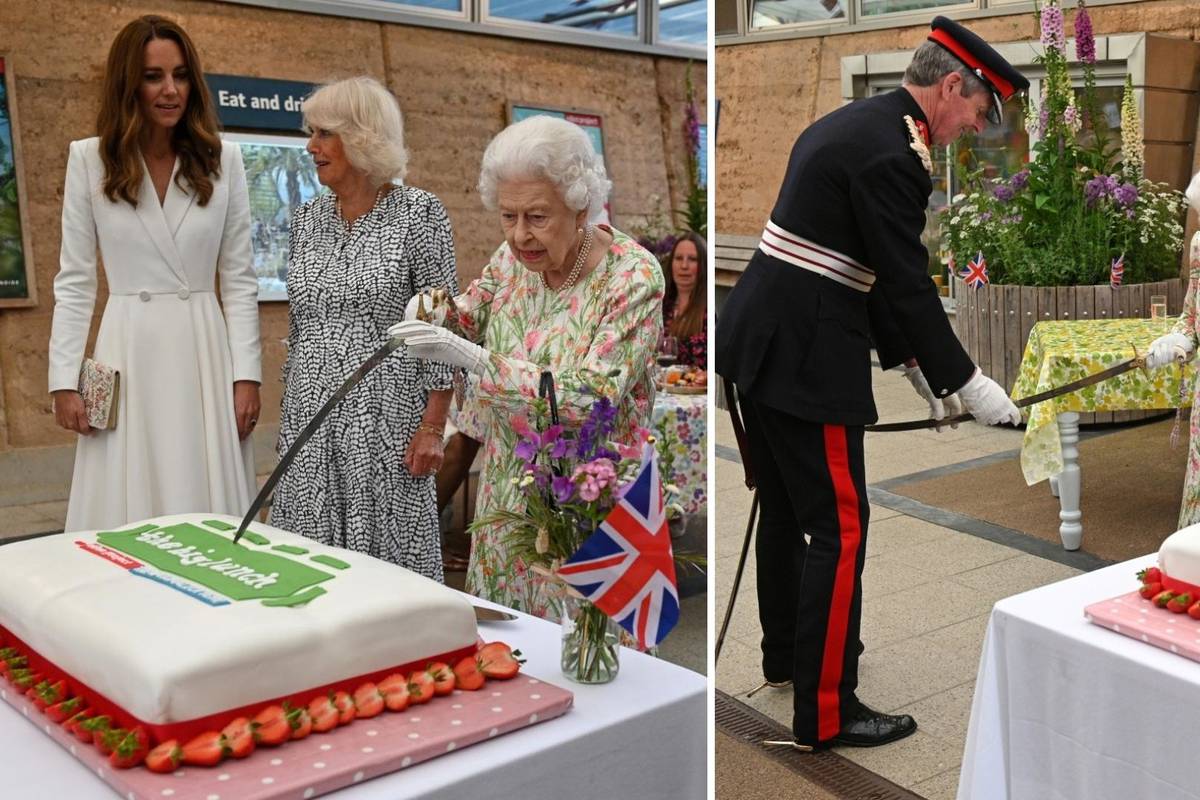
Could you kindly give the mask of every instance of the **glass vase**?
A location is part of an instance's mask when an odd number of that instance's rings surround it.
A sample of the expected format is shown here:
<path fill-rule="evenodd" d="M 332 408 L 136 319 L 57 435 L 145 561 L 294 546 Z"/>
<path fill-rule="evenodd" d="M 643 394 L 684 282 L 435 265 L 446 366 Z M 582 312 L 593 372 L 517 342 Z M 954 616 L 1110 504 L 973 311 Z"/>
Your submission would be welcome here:
<path fill-rule="evenodd" d="M 562 630 L 561 669 L 565 676 L 575 682 L 585 684 L 597 684 L 609 682 L 615 678 L 619 670 L 619 626 L 604 613 L 588 601 L 567 595 L 562 602 Z"/>

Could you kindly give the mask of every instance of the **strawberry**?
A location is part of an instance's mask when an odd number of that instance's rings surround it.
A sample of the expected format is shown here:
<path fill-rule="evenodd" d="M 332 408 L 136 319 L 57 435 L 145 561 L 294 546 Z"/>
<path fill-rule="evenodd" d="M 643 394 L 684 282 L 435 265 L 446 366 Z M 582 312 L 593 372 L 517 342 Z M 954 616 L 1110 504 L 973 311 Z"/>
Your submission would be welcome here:
<path fill-rule="evenodd" d="M 66 699 L 46 707 L 45 712 L 48 718 L 52 721 L 58 723 L 62 722 L 77 713 L 83 704 L 83 699 L 79 697 Z"/>
<path fill-rule="evenodd" d="M 1190 594 L 1185 592 L 1174 597 L 1167 603 L 1167 609 L 1174 613 L 1184 613 L 1193 602 Z"/>
<path fill-rule="evenodd" d="M 321 695 L 312 699 L 307 708 L 315 732 L 326 732 L 338 726 L 339 714 L 338 710 L 334 705 L 330 695 Z"/>
<path fill-rule="evenodd" d="M 1145 584 L 1162 582 L 1162 575 L 1159 567 L 1149 567 L 1138 572 L 1137 576 L 1141 582 Z"/>
<path fill-rule="evenodd" d="M 402 711 L 409 705 L 410 699 L 407 679 L 401 674 L 397 673 L 387 677 L 378 684 L 378 689 L 384 700 L 385 705 L 390 712 Z"/>
<path fill-rule="evenodd" d="M 67 688 L 64 680 L 60 680 L 52 684 L 48 680 L 40 682 L 35 688 L 35 696 L 34 701 L 39 710 L 43 710 L 49 706 L 59 703 L 67 697 Z"/>
<path fill-rule="evenodd" d="M 457 687 L 462 690 L 473 691 L 480 689 L 485 684 L 485 677 L 480 670 L 475 656 L 465 656 L 454 666 Z"/>
<path fill-rule="evenodd" d="M 508 679 L 514 677 L 518 672 L 523 659 L 519 659 L 520 651 L 514 651 L 506 644 L 502 642 L 493 642 L 486 645 L 479 650 L 476 655 L 480 670 L 488 678 Z"/>
<path fill-rule="evenodd" d="M 42 680 L 40 673 L 35 673 L 32 669 L 26 668 L 17 668 L 9 670 L 9 680 L 15 687 L 22 691 L 26 691 L 34 686 Z"/>
<path fill-rule="evenodd" d="M 110 763 L 114 768 L 121 769 L 131 768 L 142 763 L 149 751 L 149 739 L 148 735 L 143 727 L 139 726 L 129 731 L 115 744 L 109 757 Z"/>
<path fill-rule="evenodd" d="M 376 716 L 384 710 L 384 699 L 375 683 L 367 682 L 358 687 L 355 691 L 353 697 L 357 711 L 357 718 L 370 718 Z"/>
<path fill-rule="evenodd" d="M 1152 598 L 1152 600 L 1157 606 L 1165 608 L 1167 604 L 1174 596 L 1174 594 L 1168 590 L 1164 590 Z"/>
<path fill-rule="evenodd" d="M 339 717 L 338 724 L 343 725 L 347 724 L 354 720 L 357 714 L 357 710 L 352 697 L 346 691 L 337 691 L 333 697 L 334 706 L 339 710 Z"/>
<path fill-rule="evenodd" d="M 434 682 L 432 677 L 426 670 L 420 670 L 410 675 L 408 687 L 410 696 L 410 703 L 415 705 L 425 703 L 431 700 L 434 695 Z"/>
<path fill-rule="evenodd" d="M 79 711 L 65 720 L 62 725 L 65 730 L 72 735 L 78 737 L 77 726 L 88 719 L 92 714 L 90 707 Z"/>
<path fill-rule="evenodd" d="M 176 770 L 182 757 L 182 751 L 179 747 L 177 740 L 172 739 L 158 745 L 147 754 L 144 762 L 146 767 L 150 770 L 157 773 L 169 773 Z"/>
<path fill-rule="evenodd" d="M 248 757 L 255 749 L 255 741 L 250 721 L 244 717 L 238 717 L 226 725 L 221 732 L 225 740 L 229 755 L 238 759 Z"/>
<path fill-rule="evenodd" d="M 261 710 L 252 720 L 251 727 L 254 738 L 257 744 L 269 746 L 278 745 L 291 738 L 292 730 L 284 709 L 278 705 L 271 705 Z"/>
<path fill-rule="evenodd" d="M 224 737 L 220 732 L 209 731 L 195 737 L 182 747 L 181 752 L 182 761 L 187 764 L 195 766 L 214 766 L 230 753 Z"/>
<path fill-rule="evenodd" d="M 124 738 L 130 732 L 122 728 L 107 728 L 93 734 L 93 739 L 94 743 L 101 753 L 107 756 L 113 752 L 116 747 Z"/>
<path fill-rule="evenodd" d="M 286 702 L 284 707 L 287 714 L 287 718 L 292 732 L 291 739 L 302 739 L 308 736 L 312 731 L 313 725 L 312 718 L 304 707 L 292 708 Z"/>
<path fill-rule="evenodd" d="M 435 696 L 442 696 L 449 695 L 455 687 L 455 678 L 452 669 L 446 664 L 442 662 L 435 662 L 427 665 L 426 670 L 433 679 L 434 689 Z"/>
<path fill-rule="evenodd" d="M 1139 591 L 1140 595 L 1145 599 L 1152 599 L 1158 594 L 1163 591 L 1163 585 L 1159 582 L 1143 584 Z"/>
<path fill-rule="evenodd" d="M 77 724 L 75 730 L 76 737 L 81 741 L 85 743 L 93 743 L 98 731 L 102 732 L 110 727 L 111 718 L 106 715 L 101 715 L 92 717 L 87 720 Z"/>

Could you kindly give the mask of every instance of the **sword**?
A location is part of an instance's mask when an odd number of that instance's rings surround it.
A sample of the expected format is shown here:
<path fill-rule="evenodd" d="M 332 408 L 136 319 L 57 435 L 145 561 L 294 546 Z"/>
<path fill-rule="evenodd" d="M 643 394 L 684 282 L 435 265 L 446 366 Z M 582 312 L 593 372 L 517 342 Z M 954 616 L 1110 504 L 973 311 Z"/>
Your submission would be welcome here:
<path fill-rule="evenodd" d="M 298 453 L 336 405 L 370 372 L 403 343 L 402 339 L 391 337 L 380 347 L 360 366 L 351 374 L 325 403 L 297 437 L 263 485 L 235 533 L 233 541 L 236 545 Z"/>
<path fill-rule="evenodd" d="M 1146 372 L 1146 357 L 1138 353 L 1137 348 L 1133 347 L 1135 357 L 1108 368 L 1072 382 L 1014 401 L 1015 407 L 1022 408 L 1080 390 L 1136 369 L 1140 369 Z M 927 419 L 869 425 L 865 426 L 866 432 L 892 432 L 924 429 L 953 424 L 974 419 L 973 415 L 968 412 L 939 420 Z"/>

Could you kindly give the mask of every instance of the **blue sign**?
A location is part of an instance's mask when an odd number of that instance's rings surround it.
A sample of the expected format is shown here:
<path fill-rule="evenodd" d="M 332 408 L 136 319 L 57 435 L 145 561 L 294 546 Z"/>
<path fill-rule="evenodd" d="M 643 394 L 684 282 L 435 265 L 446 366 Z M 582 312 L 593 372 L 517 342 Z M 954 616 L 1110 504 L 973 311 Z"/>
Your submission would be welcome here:
<path fill-rule="evenodd" d="M 299 132 L 303 126 L 301 108 L 303 100 L 315 90 L 317 84 L 229 75 L 207 74 L 206 80 L 216 106 L 219 119 L 223 127 L 248 129 Z"/>

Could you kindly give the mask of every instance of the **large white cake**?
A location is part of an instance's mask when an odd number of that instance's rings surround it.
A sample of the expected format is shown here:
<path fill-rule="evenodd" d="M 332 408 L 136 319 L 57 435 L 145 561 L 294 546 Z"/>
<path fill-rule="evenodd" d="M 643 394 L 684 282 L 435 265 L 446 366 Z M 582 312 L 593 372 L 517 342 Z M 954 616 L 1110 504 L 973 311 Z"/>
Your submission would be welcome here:
<path fill-rule="evenodd" d="M 1163 588 L 1176 593 L 1189 592 L 1195 595 L 1200 587 L 1200 523 L 1180 529 L 1162 541 L 1158 555 L 1159 567 L 1161 571 Z"/>
<path fill-rule="evenodd" d="M 67 533 L 5 545 L 0 551 L 0 625 L 51 664 L 149 726 L 168 726 L 344 682 L 373 673 L 473 649 L 478 636 L 472 607 L 462 595 L 412 572 L 368 556 L 328 546 L 257 523 L 236 546 L 231 541 L 238 519 L 217 515 L 186 514 L 156 518 L 108 532 Z"/>

